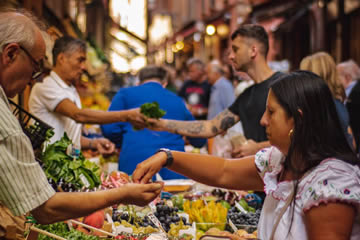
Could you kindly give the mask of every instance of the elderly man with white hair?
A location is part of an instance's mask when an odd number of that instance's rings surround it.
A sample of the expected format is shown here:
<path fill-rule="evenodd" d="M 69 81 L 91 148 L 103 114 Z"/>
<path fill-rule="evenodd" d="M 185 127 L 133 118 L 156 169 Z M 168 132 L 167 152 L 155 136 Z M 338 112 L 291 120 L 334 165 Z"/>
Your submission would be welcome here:
<path fill-rule="evenodd" d="M 347 99 L 346 100 L 346 107 L 349 113 L 350 121 L 350 126 L 353 132 L 354 140 L 355 138 L 357 151 L 358 153 L 360 150 L 359 143 L 360 145 L 360 69 L 358 65 L 352 60 L 348 60 L 337 65 L 337 71 L 338 69 L 340 79 L 345 89 Z"/>

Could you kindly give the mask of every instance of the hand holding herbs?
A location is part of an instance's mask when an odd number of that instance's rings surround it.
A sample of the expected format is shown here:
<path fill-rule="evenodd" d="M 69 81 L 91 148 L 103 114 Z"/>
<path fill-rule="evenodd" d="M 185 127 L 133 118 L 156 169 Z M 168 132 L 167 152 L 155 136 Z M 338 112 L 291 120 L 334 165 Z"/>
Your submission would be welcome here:
<path fill-rule="evenodd" d="M 140 106 L 140 113 L 144 115 L 149 118 L 159 119 L 159 118 L 163 117 L 166 113 L 167 112 L 161 109 L 160 110 L 159 103 L 155 101 L 151 103 L 145 103 Z M 140 130 L 135 127 L 134 126 L 134 130 Z M 148 122 L 147 125 L 148 127 Z"/>
<path fill-rule="evenodd" d="M 141 113 L 150 118 L 153 118 L 158 119 L 162 117 L 166 114 L 166 111 L 163 110 L 159 108 L 159 103 L 155 101 L 152 103 L 145 103 L 141 105 L 140 110 Z"/>

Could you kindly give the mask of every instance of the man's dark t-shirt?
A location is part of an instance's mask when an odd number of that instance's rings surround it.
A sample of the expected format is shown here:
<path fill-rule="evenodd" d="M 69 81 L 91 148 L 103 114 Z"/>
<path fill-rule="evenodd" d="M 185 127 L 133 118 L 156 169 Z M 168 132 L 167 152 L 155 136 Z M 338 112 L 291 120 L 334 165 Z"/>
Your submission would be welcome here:
<path fill-rule="evenodd" d="M 280 77 L 284 74 L 280 72 L 276 72 L 270 77 L 261 83 L 255 84 L 246 89 L 242 94 L 238 96 L 234 103 L 228 108 L 231 112 L 239 116 L 241 122 L 243 126 L 245 136 L 247 139 L 251 139 L 257 142 L 266 141 L 268 140 L 266 134 L 265 127 L 260 125 L 260 121 L 265 111 L 266 107 L 266 102 L 270 85 Z"/>
<path fill-rule="evenodd" d="M 186 103 L 194 107 L 204 108 L 208 108 L 209 101 L 210 95 L 211 85 L 206 81 L 199 83 L 189 80 L 184 83 L 178 94 L 181 97 L 186 101 Z M 195 118 L 200 120 L 204 120 L 207 118 L 207 114 L 206 114 L 199 116 L 195 116 Z"/>

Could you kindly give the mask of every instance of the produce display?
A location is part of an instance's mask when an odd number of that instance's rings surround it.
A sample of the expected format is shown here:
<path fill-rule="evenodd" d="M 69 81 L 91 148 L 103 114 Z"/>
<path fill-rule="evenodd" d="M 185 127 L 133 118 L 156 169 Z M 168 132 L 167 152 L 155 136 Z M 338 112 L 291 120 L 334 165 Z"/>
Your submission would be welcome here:
<path fill-rule="evenodd" d="M 192 225 L 187 222 L 187 221 L 185 217 L 180 217 L 178 214 L 179 210 L 177 207 L 173 207 L 166 205 L 164 201 L 162 201 L 156 204 L 156 211 L 154 214 L 159 220 L 161 223 L 163 228 L 167 233 L 171 230 L 173 234 L 171 235 L 177 235 L 173 233 L 176 232 L 176 225 L 180 224 L 181 222 L 181 227 L 177 229 L 184 229 L 186 228 L 182 226 L 188 225 Z"/>
<path fill-rule="evenodd" d="M 37 227 L 41 229 L 57 235 L 66 239 L 71 240 L 99 240 L 101 239 L 97 236 L 92 235 L 88 235 L 82 232 L 75 229 L 73 229 L 69 230 L 68 226 L 66 223 L 60 222 L 61 223 L 56 223 L 48 225 L 37 225 Z M 38 238 L 38 240 L 52 240 L 54 239 L 50 237 L 42 234 L 40 234 Z"/>
<path fill-rule="evenodd" d="M 250 208 L 249 203 L 257 197 L 252 193 L 246 193 L 241 196 L 235 192 L 227 191 L 219 189 L 215 189 L 211 192 L 203 192 L 199 191 L 191 193 L 185 193 L 163 196 L 172 197 L 169 199 L 157 199 L 152 203 L 154 207 L 148 206 L 142 208 L 130 205 L 124 205 L 114 206 L 106 210 L 101 210 L 83 218 L 81 221 L 89 226 L 98 228 L 108 232 L 113 236 L 106 236 L 95 232 L 88 228 L 73 224 L 73 229 L 69 229 L 68 224 L 60 223 L 45 226 L 39 225 L 38 227 L 70 240 L 75 239 L 95 239 L 107 239 L 144 240 L 155 234 L 157 239 L 161 239 L 188 240 L 192 239 L 196 240 L 205 235 L 222 236 L 229 237 L 232 233 L 245 239 L 256 239 L 257 234 L 256 229 L 261 210 L 261 205 L 257 204 Z M 116 171 L 109 174 L 102 174 L 101 178 L 102 182 L 100 189 L 118 187 L 129 182 L 131 178 L 124 173 Z M 51 239 L 46 236 L 42 236 L 38 239 Z M 154 222 L 154 218 L 158 219 L 158 223 Z M 227 197 L 231 202 L 225 200 Z"/>
<path fill-rule="evenodd" d="M 79 151 L 75 151 L 72 147 L 72 142 L 65 133 L 61 139 L 47 146 L 44 152 L 42 153 L 40 158 L 42 167 L 51 185 L 57 190 L 61 189 L 64 191 L 75 191 L 82 188 L 93 189 L 101 184 L 100 179 L 100 167 L 94 163 L 84 158 L 83 154 Z"/>
<path fill-rule="evenodd" d="M 255 213 L 251 212 L 246 213 L 242 212 L 237 208 L 235 207 L 233 207 L 229 210 L 227 218 L 231 220 L 234 224 L 241 225 L 257 225 L 258 223 L 261 211 L 261 209 L 257 209 Z"/>
<path fill-rule="evenodd" d="M 188 189 L 183 192 L 172 193 L 164 192 L 160 196 L 147 206 L 142 208 L 130 205 L 115 205 L 109 208 L 97 211 L 76 221 L 71 220 L 67 223 L 59 223 L 48 225 L 36 225 L 36 227 L 69 240 L 84 239 L 94 240 L 108 239 L 144 240 L 151 236 L 156 239 L 197 240 L 206 235 L 225 236 L 229 237 L 234 234 L 246 239 L 256 239 L 257 234 L 256 230 L 262 206 L 262 199 L 253 192 L 234 191 L 212 188 L 205 190 L 200 190 L 191 185 L 195 191 Z M 101 172 L 101 168 L 96 164 L 86 159 L 81 151 L 73 148 L 72 142 L 65 133 L 63 138 L 56 142 L 48 145 L 40 157 L 41 164 L 50 183 L 57 191 L 100 191 L 120 187 L 131 182 L 131 177 L 122 171 Z M 160 117 L 157 103 L 143 106 L 151 117 Z M 38 235 L 40 240 L 52 239 L 47 235 Z"/>
<path fill-rule="evenodd" d="M 225 229 L 227 213 L 228 209 L 219 202 L 211 201 L 207 203 L 205 200 L 197 199 L 199 200 L 193 201 L 188 200 L 184 202 L 184 212 L 188 214 L 191 222 L 195 222 L 199 224 L 198 225 L 199 231 L 203 231 L 203 232 L 207 231 L 211 227 L 215 226 L 223 231 Z M 207 224 L 212 223 L 214 224 Z"/>

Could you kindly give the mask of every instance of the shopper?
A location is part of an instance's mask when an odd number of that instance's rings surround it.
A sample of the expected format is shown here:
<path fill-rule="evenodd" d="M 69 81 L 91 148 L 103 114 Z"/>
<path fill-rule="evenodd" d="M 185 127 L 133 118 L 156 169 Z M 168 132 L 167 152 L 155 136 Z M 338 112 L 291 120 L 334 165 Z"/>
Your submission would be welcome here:
<path fill-rule="evenodd" d="M 172 119 L 190 121 L 195 119 L 187 109 L 182 99 L 165 88 L 167 84 L 167 72 L 164 68 L 156 66 L 148 66 L 141 69 L 138 75 L 140 82 L 139 86 L 120 89 L 113 99 L 108 111 L 120 111 L 139 107 L 143 104 L 157 102 L 162 110 L 166 111 L 165 117 Z M 147 129 L 141 130 L 135 130 L 130 123 L 114 123 L 101 126 L 104 136 L 108 138 L 121 148 L 119 159 L 119 170 L 123 171 L 130 174 L 135 170 L 137 164 L 143 161 L 155 153 L 159 148 L 164 147 L 174 150 L 180 151 L 184 151 L 184 141 L 181 135 L 165 132 L 155 132 Z M 180 179 L 185 177 L 166 169 L 162 169 L 159 173 L 163 179 Z M 201 147 L 206 143 L 206 139 L 197 139 L 189 137 L 188 141 L 196 147 Z"/>
<path fill-rule="evenodd" d="M 271 147 L 260 150 L 256 155 L 240 159 L 233 159 L 229 160 L 218 157 L 162 150 L 139 165 L 133 174 L 133 180 L 145 183 L 158 171 L 164 166 L 202 183 L 218 187 L 241 190 L 265 190 L 267 195 L 262 210 L 258 228 L 258 238 L 270 240 L 295 239 L 324 239 L 328 240 L 349 239 L 360 239 L 359 209 L 360 205 L 360 177 L 359 160 L 348 144 L 341 128 L 331 92 L 323 80 L 312 72 L 298 71 L 286 75 L 272 84 L 268 95 L 266 109 L 261 121 L 266 130 Z"/>
<path fill-rule="evenodd" d="M 235 70 L 247 72 L 250 77 L 254 80 L 255 84 L 244 91 L 229 108 L 223 111 L 214 118 L 206 121 L 197 121 L 193 122 L 177 121 L 166 119 L 157 120 L 148 118 L 148 122 L 152 123 L 152 129 L 172 132 L 187 136 L 210 138 L 224 132 L 229 128 L 241 120 L 246 138 L 248 139 L 247 143 L 238 147 L 233 150 L 233 157 L 245 156 L 254 154 L 260 149 L 269 145 L 264 127 L 260 125 L 260 120 L 265 109 L 267 92 L 270 84 L 283 74 L 279 72 L 275 73 L 271 70 L 266 61 L 269 45 L 268 36 L 264 28 L 258 25 L 250 25 L 241 25 L 232 35 L 231 53 L 229 57 L 234 66 Z"/>
<path fill-rule="evenodd" d="M 144 205 L 154 199 L 161 191 L 161 184 L 128 184 L 116 189 L 87 193 L 56 193 L 48 183 L 45 175 L 38 163 L 36 162 L 30 141 L 23 132 L 18 121 L 11 111 L 7 98 L 12 98 L 24 89 L 29 82 L 41 73 L 40 63 L 45 57 L 45 44 L 39 29 L 29 17 L 14 11 L 0 12 L 0 142 L 0 202 L 10 209 L 14 215 L 21 215 L 30 211 L 37 221 L 44 224 L 87 215 L 95 211 L 117 203 Z"/>
<path fill-rule="evenodd" d="M 105 138 L 92 139 L 82 136 L 82 123 L 95 124 L 102 124 L 123 121 L 137 121 L 138 110 L 131 110 L 112 112 L 101 111 L 89 109 L 82 109 L 79 95 L 74 85 L 80 81 L 82 75 L 86 69 L 85 63 L 86 59 L 86 43 L 79 39 L 76 39 L 69 36 L 65 36 L 56 40 L 52 51 L 54 67 L 50 74 L 40 83 L 36 83 L 32 89 L 29 100 L 29 106 L 30 112 L 47 123 L 54 128 L 55 135 L 49 140 L 52 142 L 59 140 L 66 133 L 73 142 L 76 147 L 96 149 L 101 153 L 112 153 L 115 145 Z"/>
<path fill-rule="evenodd" d="M 347 110 L 344 104 L 346 97 L 344 88 L 340 80 L 339 75 L 337 71 L 335 62 L 333 58 L 329 54 L 325 52 L 318 52 L 308 56 L 303 59 L 300 64 L 300 70 L 307 70 L 313 72 L 321 77 L 325 81 L 329 88 L 333 96 L 335 103 L 336 108 L 339 116 L 342 128 L 348 140 L 349 144 L 353 145 L 352 131 L 349 124 L 349 115 Z"/>
<path fill-rule="evenodd" d="M 352 60 L 348 60 L 337 65 L 338 72 L 341 80 L 345 89 L 346 94 L 347 98 L 345 102 L 346 107 L 349 113 L 350 122 L 350 126 L 352 130 L 354 138 L 356 142 L 356 148 L 358 153 L 360 153 L 360 94 L 360 69 L 358 65 Z"/>
<path fill-rule="evenodd" d="M 229 80 L 224 77 L 224 72 L 222 67 L 220 63 L 216 61 L 212 61 L 207 65 L 206 70 L 207 77 L 211 87 L 210 99 L 209 103 L 207 119 L 211 119 L 221 112 L 226 109 L 234 102 L 235 98 L 234 88 Z"/>
<path fill-rule="evenodd" d="M 178 95 L 184 99 L 190 111 L 194 116 L 198 120 L 204 120 L 207 118 L 208 108 L 210 93 L 210 89 L 211 87 L 206 78 L 205 68 L 205 64 L 200 59 L 196 58 L 192 58 L 187 61 L 188 75 L 189 79 L 186 81 L 184 83 L 178 94 Z"/>

